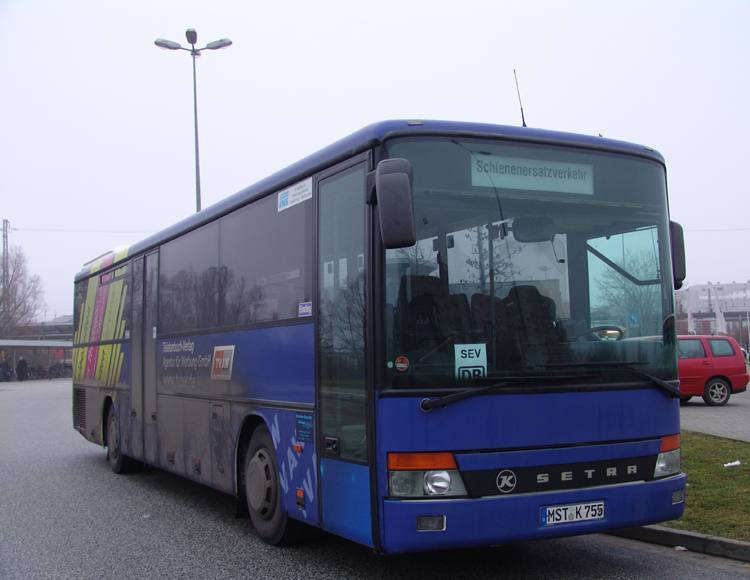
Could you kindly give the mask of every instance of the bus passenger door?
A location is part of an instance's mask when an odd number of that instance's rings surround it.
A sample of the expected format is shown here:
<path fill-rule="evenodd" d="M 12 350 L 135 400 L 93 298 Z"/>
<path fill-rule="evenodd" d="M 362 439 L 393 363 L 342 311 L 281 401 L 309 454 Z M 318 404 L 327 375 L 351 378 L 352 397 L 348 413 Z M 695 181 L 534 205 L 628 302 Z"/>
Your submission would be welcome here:
<path fill-rule="evenodd" d="M 318 426 L 320 458 L 321 528 L 369 546 L 373 546 L 369 460 L 367 446 L 367 412 L 365 358 L 365 164 L 361 162 L 322 180 L 319 185 L 317 354 L 318 382 Z"/>
<path fill-rule="evenodd" d="M 158 266 L 158 252 L 153 252 L 145 257 L 144 304 L 142 336 L 143 356 L 143 433 L 144 457 L 146 462 L 153 465 L 158 465 L 157 418 L 157 314 Z"/>
<path fill-rule="evenodd" d="M 143 306 L 144 302 L 143 287 L 144 271 L 143 257 L 140 256 L 133 260 L 132 271 L 132 323 L 130 341 L 131 363 L 131 381 L 130 438 L 130 456 L 139 460 L 143 460 Z"/>

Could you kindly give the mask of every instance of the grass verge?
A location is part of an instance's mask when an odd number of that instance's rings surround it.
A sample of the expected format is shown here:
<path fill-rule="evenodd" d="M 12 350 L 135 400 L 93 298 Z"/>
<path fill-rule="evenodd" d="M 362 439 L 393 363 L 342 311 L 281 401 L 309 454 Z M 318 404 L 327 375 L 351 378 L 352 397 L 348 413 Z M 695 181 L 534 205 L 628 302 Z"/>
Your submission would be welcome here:
<path fill-rule="evenodd" d="M 662 525 L 673 528 L 750 542 L 750 444 L 746 443 L 683 430 L 681 439 L 683 471 L 687 474 L 686 508 L 682 518 Z M 739 460 L 743 463 L 737 467 L 724 467 L 724 464 Z"/>

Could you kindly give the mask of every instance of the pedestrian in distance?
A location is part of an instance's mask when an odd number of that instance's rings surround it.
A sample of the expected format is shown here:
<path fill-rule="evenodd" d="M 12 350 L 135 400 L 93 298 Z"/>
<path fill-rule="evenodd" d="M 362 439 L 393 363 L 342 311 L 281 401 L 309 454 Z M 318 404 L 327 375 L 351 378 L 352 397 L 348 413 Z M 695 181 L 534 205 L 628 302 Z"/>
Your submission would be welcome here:
<path fill-rule="evenodd" d="M 16 371 L 19 381 L 26 381 L 28 378 L 28 370 L 27 363 L 21 355 L 18 362 L 16 366 Z"/>
<path fill-rule="evenodd" d="M 11 369 L 5 357 L 2 358 L 2 363 L 0 366 L 0 376 L 3 382 L 9 382 L 10 380 Z"/>

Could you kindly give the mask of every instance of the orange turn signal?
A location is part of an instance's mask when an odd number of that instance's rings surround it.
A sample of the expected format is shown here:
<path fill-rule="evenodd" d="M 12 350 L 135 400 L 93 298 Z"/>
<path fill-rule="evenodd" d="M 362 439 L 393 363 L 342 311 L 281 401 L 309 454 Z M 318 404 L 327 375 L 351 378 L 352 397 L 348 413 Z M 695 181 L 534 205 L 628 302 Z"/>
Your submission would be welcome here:
<path fill-rule="evenodd" d="M 445 452 L 441 453 L 388 453 L 387 460 L 388 470 L 411 470 L 415 471 L 422 470 L 457 469 L 457 465 L 452 453 Z"/>
<path fill-rule="evenodd" d="M 662 442 L 660 452 L 666 452 L 675 450 L 680 448 L 680 434 L 676 434 L 662 438 Z"/>

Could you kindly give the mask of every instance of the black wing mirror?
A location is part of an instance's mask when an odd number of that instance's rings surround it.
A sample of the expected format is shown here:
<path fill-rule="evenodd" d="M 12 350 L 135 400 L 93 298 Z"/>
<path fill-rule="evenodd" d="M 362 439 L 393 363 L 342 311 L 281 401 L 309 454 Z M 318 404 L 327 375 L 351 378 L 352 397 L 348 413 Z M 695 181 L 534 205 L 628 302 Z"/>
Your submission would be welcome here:
<path fill-rule="evenodd" d="M 670 221 L 670 227 L 673 271 L 674 283 L 674 289 L 676 290 L 681 288 L 686 277 L 686 258 L 684 242 L 684 235 L 682 226 L 678 222 Z"/>
<path fill-rule="evenodd" d="M 381 234 L 384 247 L 390 249 L 409 247 L 414 246 L 416 242 L 416 234 L 414 221 L 413 198 L 413 170 L 409 160 L 396 158 L 383 160 L 378 164 L 375 174 L 375 185 L 377 204 L 379 208 Z"/>

